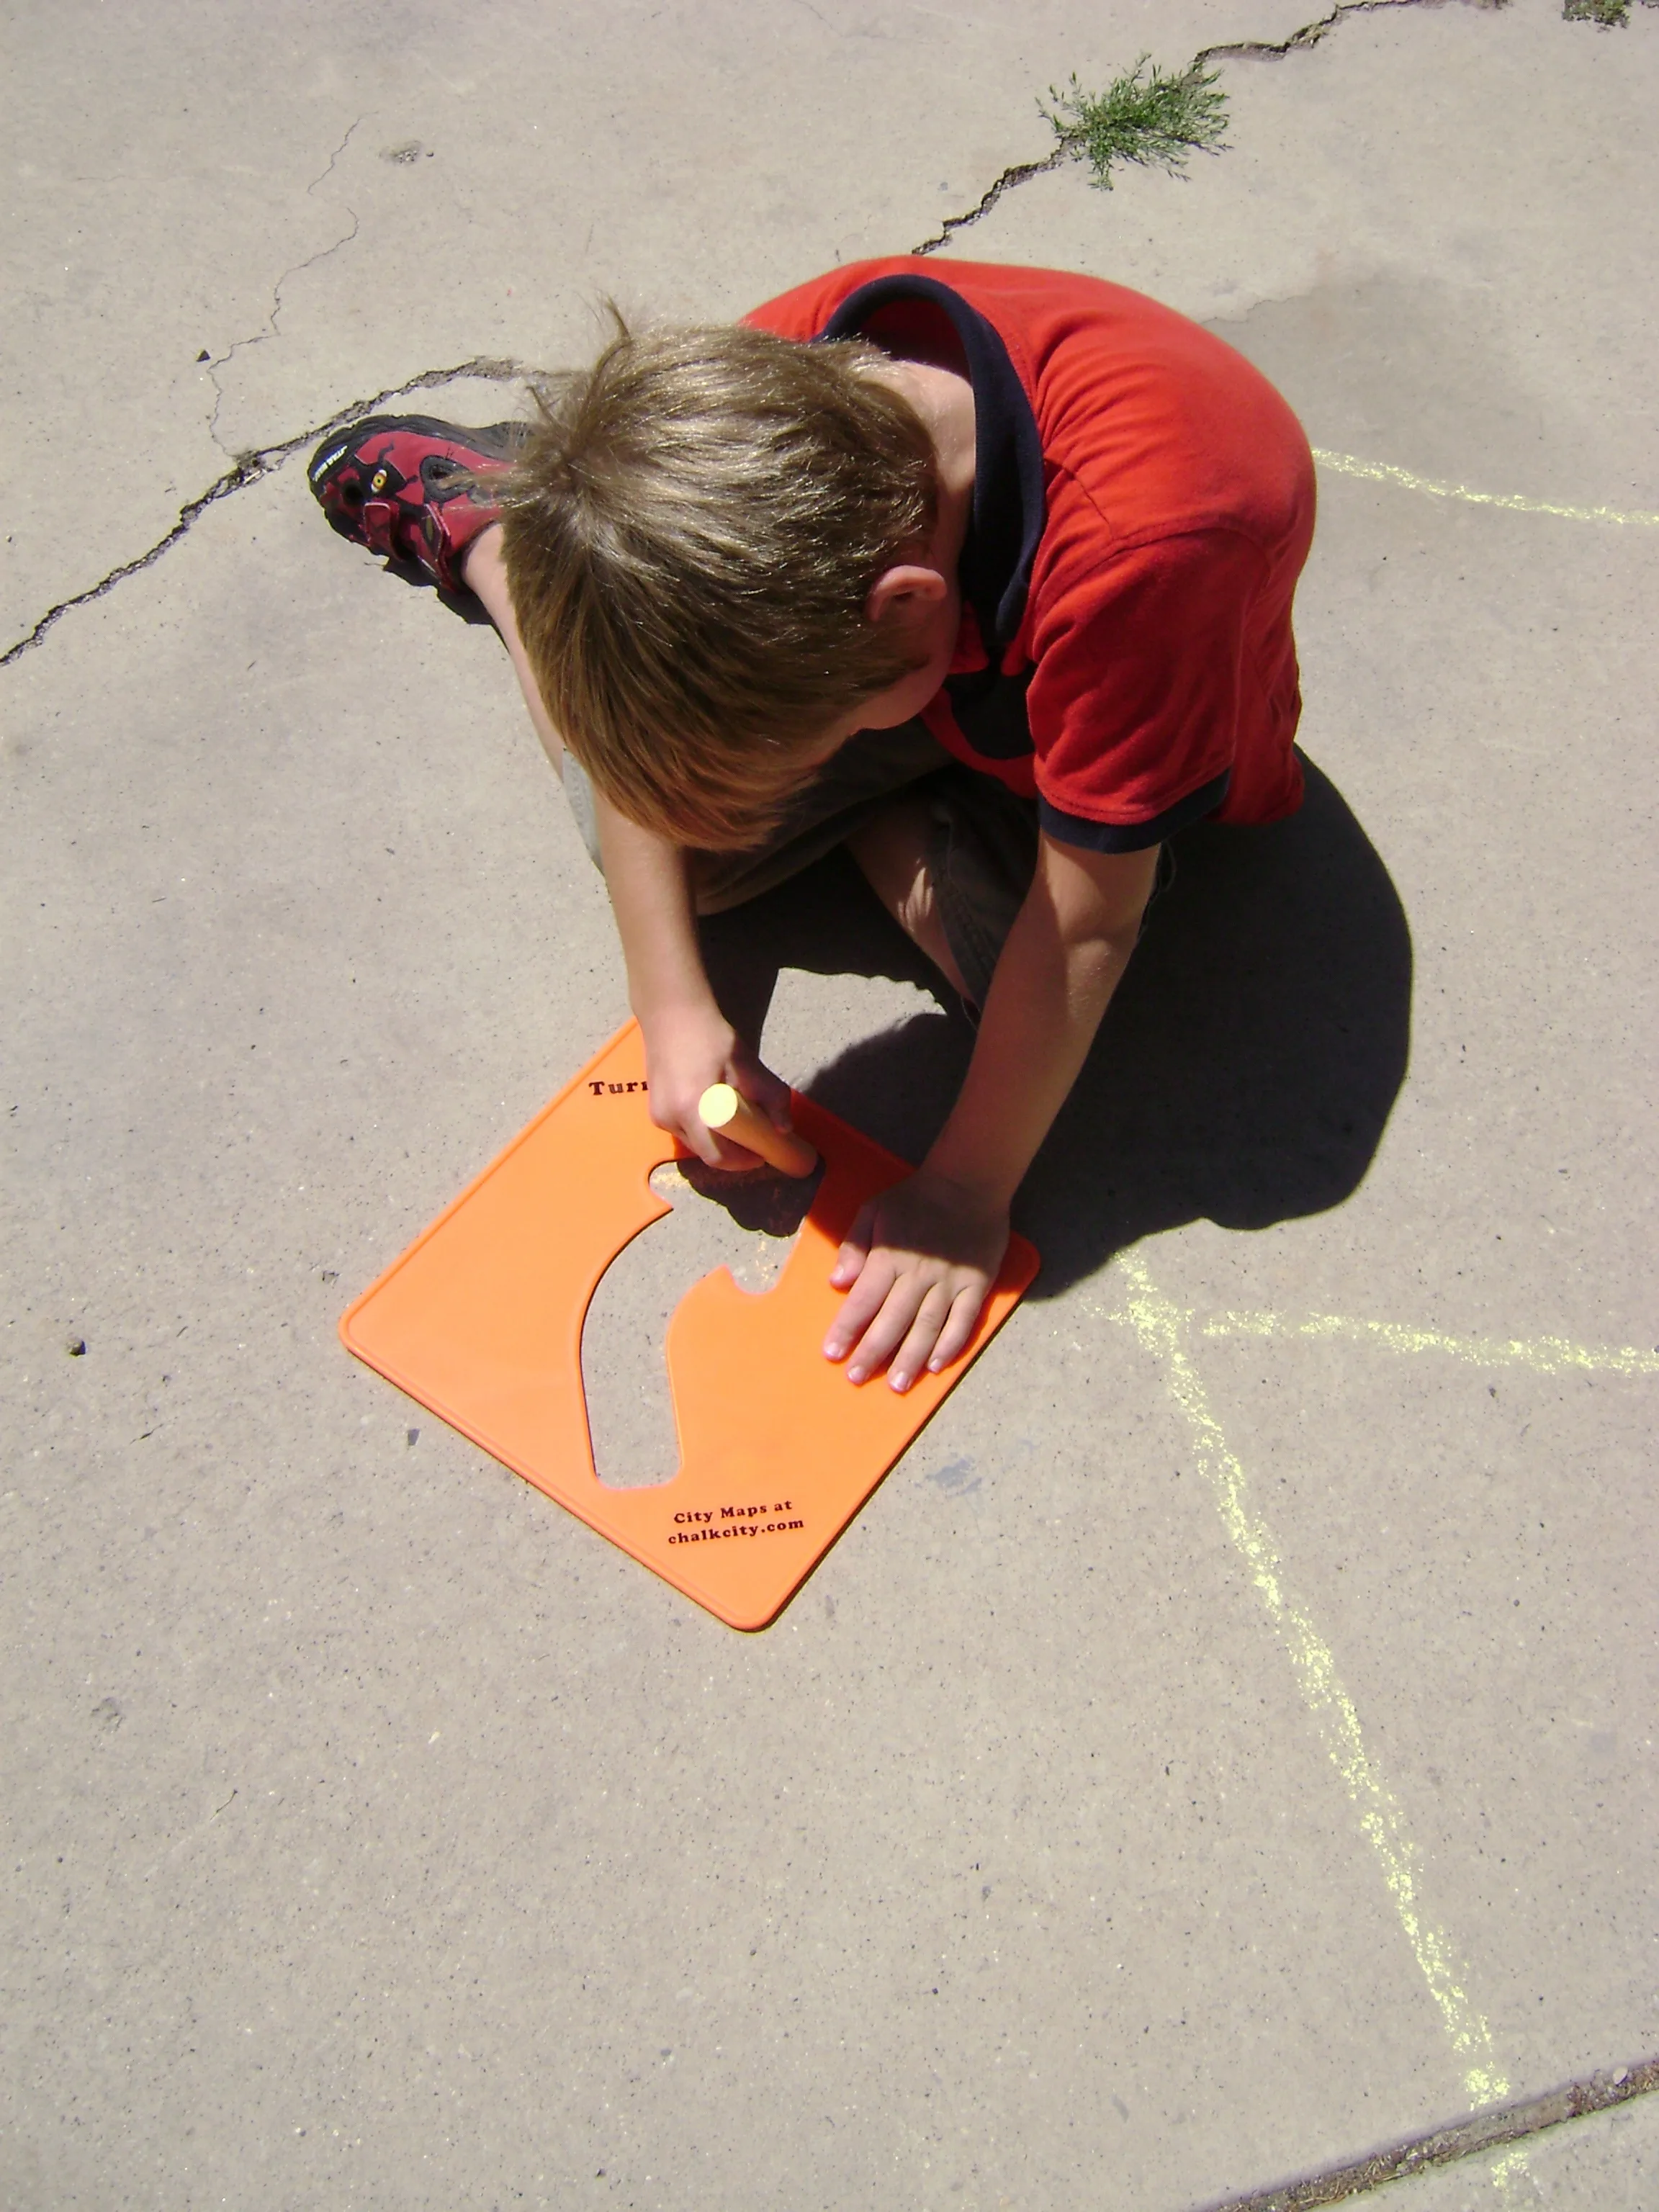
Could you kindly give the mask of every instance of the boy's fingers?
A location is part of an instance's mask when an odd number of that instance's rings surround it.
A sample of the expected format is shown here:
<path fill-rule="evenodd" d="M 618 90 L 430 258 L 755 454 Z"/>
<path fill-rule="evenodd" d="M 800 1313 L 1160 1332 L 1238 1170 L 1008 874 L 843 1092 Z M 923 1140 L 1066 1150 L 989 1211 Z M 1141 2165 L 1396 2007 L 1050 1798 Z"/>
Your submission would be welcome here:
<path fill-rule="evenodd" d="M 885 1301 L 864 1333 L 848 1360 L 847 1370 L 849 1381 L 861 1382 L 886 1365 L 910 1334 L 922 1295 L 917 1284 L 902 1277 L 891 1288 Z"/>
<path fill-rule="evenodd" d="M 747 1148 L 708 1128 L 695 1109 L 684 1114 L 653 1114 L 659 1127 L 665 1129 L 710 1168 L 728 1172 L 745 1171 L 765 1166 L 765 1163 Z"/>
<path fill-rule="evenodd" d="M 731 1163 L 719 1138 L 708 1129 L 693 1115 L 675 1131 L 681 1141 L 709 1167 L 716 1169 L 729 1167 Z"/>
<path fill-rule="evenodd" d="M 959 1292 L 951 1304 L 951 1312 L 928 1362 L 929 1371 L 937 1373 L 957 1358 L 970 1341 L 984 1304 L 987 1291 L 970 1287 Z"/>
<path fill-rule="evenodd" d="M 756 1154 L 744 1146 L 717 1134 L 711 1136 L 715 1154 L 709 1164 L 727 1172 L 741 1172 L 764 1167 L 767 1164 Z"/>
<path fill-rule="evenodd" d="M 830 1273 L 831 1287 L 848 1288 L 854 1281 L 862 1267 L 871 1246 L 874 1212 L 873 1203 L 866 1202 L 855 1217 L 839 1249 Z"/>
<path fill-rule="evenodd" d="M 872 1270 L 865 1270 L 854 1292 L 823 1342 L 826 1359 L 843 1360 L 854 1351 L 854 1367 L 868 1367 L 865 1353 L 865 1339 L 894 1285 L 890 1273 L 880 1281 L 872 1281 Z"/>
<path fill-rule="evenodd" d="M 849 1379 L 860 1382 L 890 1363 L 909 1335 L 929 1293 L 929 1286 L 908 1272 L 893 1270 L 887 1294 L 854 1348 L 848 1366 Z"/>
<path fill-rule="evenodd" d="M 790 1087 L 757 1060 L 749 1060 L 731 1071 L 734 1085 L 749 1103 L 760 1109 L 776 1128 L 788 1133 L 793 1129 Z"/>
<path fill-rule="evenodd" d="M 695 1111 L 684 1114 L 653 1114 L 658 1125 L 679 1141 L 707 1165 L 715 1170 L 753 1164 L 753 1156 L 741 1148 L 725 1146 L 717 1134 L 709 1130 Z"/>
<path fill-rule="evenodd" d="M 825 1355 L 832 1359 L 842 1359 L 854 1345 L 860 1345 L 860 1360 L 862 1357 L 861 1340 L 895 1286 L 895 1270 L 890 1260 L 884 1265 L 878 1261 L 866 1264 L 840 1314 L 823 1340 Z"/>
<path fill-rule="evenodd" d="M 785 1133 L 792 1133 L 793 1127 L 791 1091 L 787 1085 L 775 1078 L 769 1078 L 769 1087 L 765 1094 L 757 1101 L 775 1127 Z"/>
<path fill-rule="evenodd" d="M 908 1389 L 926 1365 L 953 1312 L 951 1294 L 944 1285 L 936 1284 L 928 1290 L 913 1323 L 889 1367 L 890 1387 L 901 1393 Z"/>

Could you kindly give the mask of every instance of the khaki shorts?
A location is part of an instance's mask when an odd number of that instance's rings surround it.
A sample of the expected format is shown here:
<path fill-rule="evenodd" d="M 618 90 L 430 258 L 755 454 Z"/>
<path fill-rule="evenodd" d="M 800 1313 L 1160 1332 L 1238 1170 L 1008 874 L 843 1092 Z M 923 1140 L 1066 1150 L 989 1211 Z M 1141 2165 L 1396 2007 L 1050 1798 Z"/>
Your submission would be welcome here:
<path fill-rule="evenodd" d="M 927 803 L 933 818 L 927 859 L 947 939 L 972 1000 L 981 1006 L 1006 938 L 1032 880 L 1039 846 L 1036 804 L 952 759 L 918 720 L 894 729 L 861 732 L 841 747 L 794 803 L 774 835 L 753 851 L 696 855 L 696 902 L 700 914 L 718 914 L 758 896 L 807 868 L 838 845 L 901 790 Z M 585 845 L 597 866 L 600 861 L 592 787 L 578 762 L 565 755 L 564 789 Z"/>

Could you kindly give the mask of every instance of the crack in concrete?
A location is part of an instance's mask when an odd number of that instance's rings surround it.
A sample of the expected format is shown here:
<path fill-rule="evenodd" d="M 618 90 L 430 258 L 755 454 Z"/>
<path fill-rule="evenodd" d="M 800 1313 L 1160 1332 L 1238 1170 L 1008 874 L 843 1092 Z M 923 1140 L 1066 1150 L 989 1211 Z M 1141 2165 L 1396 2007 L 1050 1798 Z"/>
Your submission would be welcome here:
<path fill-rule="evenodd" d="M 937 233 L 910 250 L 918 258 L 937 252 L 957 231 L 974 225 L 991 212 L 1006 191 L 1039 175 L 1053 172 L 1071 156 L 1072 149 L 1065 144 L 1056 145 L 1046 157 L 1007 167 L 996 179 L 972 209 L 956 216 L 946 217 Z"/>
<path fill-rule="evenodd" d="M 208 507 L 259 480 L 300 449 L 404 393 L 430 388 L 465 375 L 506 382 L 534 374 L 519 363 L 480 358 L 450 368 L 429 371 L 335 412 L 325 421 L 276 444 L 234 455 L 231 468 L 180 509 L 173 526 L 145 552 L 111 570 L 96 583 L 50 607 L 27 634 L 0 654 L 0 670 L 37 646 L 64 615 L 101 598 L 126 579 L 150 566 L 182 538 Z M 1319 45 L 1347 15 L 1398 8 L 1443 5 L 1447 0 L 1338 0 L 1326 15 L 1302 27 L 1280 41 L 1239 41 L 1204 49 L 1193 58 L 1194 68 L 1217 58 L 1276 58 Z M 946 219 L 939 232 L 912 250 L 918 257 L 933 252 L 954 234 L 988 215 L 1006 190 L 1060 166 L 1071 149 L 1058 145 L 1047 157 L 1006 168 L 971 210 Z M 352 242 L 361 226 L 352 210 L 352 229 L 330 246 L 283 273 L 274 288 L 269 328 L 236 343 L 208 366 L 217 397 L 208 427 L 216 445 L 221 445 L 216 428 L 224 396 L 216 374 L 236 354 L 278 333 L 283 288 L 291 278 Z M 355 119 L 322 173 L 306 188 L 312 194 L 326 181 L 368 114 Z M 1509 0 L 1462 0 L 1464 4 L 1502 8 Z"/>
<path fill-rule="evenodd" d="M 234 342 L 225 353 L 204 364 L 216 396 L 207 427 L 210 438 L 222 452 L 228 452 L 219 435 L 218 423 L 226 397 L 218 373 L 240 352 L 279 337 L 284 287 L 295 277 L 325 260 L 356 240 L 361 231 L 361 219 L 348 202 L 345 206 L 351 219 L 349 229 L 331 245 L 283 271 L 276 281 L 264 327 L 253 335 Z M 360 115 L 350 125 L 319 175 L 306 186 L 307 196 L 312 196 L 326 182 L 367 116 Z"/>
<path fill-rule="evenodd" d="M 1402 8 L 1443 5 L 1446 0 L 1337 0 L 1327 14 L 1303 26 L 1279 41 L 1249 40 L 1222 43 L 1200 50 L 1188 66 L 1190 72 L 1222 59 L 1278 59 L 1318 46 L 1349 15 Z M 955 233 L 975 224 L 988 216 L 1008 191 L 1040 175 L 1054 172 L 1076 155 L 1073 147 L 1061 143 L 1043 158 L 1012 165 L 1004 170 L 972 208 L 945 220 L 938 232 L 910 251 L 917 257 L 931 254 L 945 246 Z M 1483 7 L 1503 7 L 1509 0 L 1465 0 L 1465 3 Z"/>
<path fill-rule="evenodd" d="M 1614 2071 L 1599 2071 L 1538 2095 L 1518 2100 L 1422 2136 L 1410 2137 L 1361 2160 L 1265 2191 L 1213 2202 L 1205 2212 L 1314 2212 L 1369 2192 L 1389 2183 L 1520 2142 L 1562 2124 L 1659 2091 L 1659 2055 Z"/>
<path fill-rule="evenodd" d="M 203 513 L 215 503 L 260 481 L 296 453 L 316 443 L 362 415 L 374 414 L 393 398 L 466 377 L 495 382 L 510 382 L 532 378 L 536 372 L 514 359 L 480 356 L 452 366 L 425 371 L 337 410 L 323 421 L 276 443 L 236 455 L 232 465 L 201 494 L 183 505 L 173 526 L 147 550 L 112 569 L 94 585 L 56 604 L 0 656 L 3 669 L 37 646 L 64 615 L 102 598 L 128 578 L 150 567 L 186 534 Z"/>
<path fill-rule="evenodd" d="M 1304 25 L 1279 42 L 1252 40 L 1219 44 L 1202 50 L 1194 58 L 1194 66 L 1230 58 L 1277 59 L 1321 44 L 1344 19 L 1352 15 L 1407 7 L 1437 7 L 1446 4 L 1446 0 L 1338 0 L 1327 15 Z M 1463 0 L 1463 3 L 1492 10 L 1508 5 L 1510 0 Z"/>

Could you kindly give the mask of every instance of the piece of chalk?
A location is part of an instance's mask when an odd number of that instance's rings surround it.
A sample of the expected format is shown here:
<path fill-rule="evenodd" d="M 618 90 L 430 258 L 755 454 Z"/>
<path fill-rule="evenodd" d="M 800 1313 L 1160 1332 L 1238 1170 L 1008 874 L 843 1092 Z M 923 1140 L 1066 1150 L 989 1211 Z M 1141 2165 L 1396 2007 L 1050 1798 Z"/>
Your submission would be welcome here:
<path fill-rule="evenodd" d="M 707 1127 L 741 1145 L 787 1175 L 799 1178 L 811 1175 L 818 1164 L 818 1154 L 806 1140 L 796 1134 L 781 1132 L 731 1085 L 722 1083 L 708 1087 L 699 1101 L 699 1115 Z"/>

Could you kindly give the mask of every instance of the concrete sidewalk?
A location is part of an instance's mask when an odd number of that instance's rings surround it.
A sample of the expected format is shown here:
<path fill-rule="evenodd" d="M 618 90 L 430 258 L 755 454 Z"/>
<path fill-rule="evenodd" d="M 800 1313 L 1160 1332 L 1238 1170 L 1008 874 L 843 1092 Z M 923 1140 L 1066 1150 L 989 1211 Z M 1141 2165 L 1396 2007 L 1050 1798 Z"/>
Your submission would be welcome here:
<path fill-rule="evenodd" d="M 330 536 L 304 484 L 309 440 L 348 406 L 422 383 L 422 407 L 487 421 L 513 404 L 506 368 L 586 352 L 604 293 L 639 311 L 723 317 L 839 258 L 913 248 L 1053 139 L 1034 102 L 1052 84 L 1297 30 L 1295 0 L 1035 0 L 970 11 L 867 0 L 96 8 L 9 11 L 15 210 L 4 234 L 9 507 L 0 650 L 83 594 L 4 668 L 4 1622 L 0 2202 L 11 2208 L 666 2207 L 668 2212 L 1176 2212 L 1243 2197 L 1656 2051 L 1654 1481 L 1652 702 L 1659 682 L 1659 428 L 1651 409 L 1659 13 L 1601 31 L 1545 0 L 1358 9 L 1285 58 L 1227 60 L 1228 150 L 1100 193 L 1075 166 L 1022 183 L 945 250 L 1109 275 L 1212 324 L 1282 385 L 1322 455 L 1320 534 L 1298 605 L 1312 798 L 1297 823 L 1243 838 L 1200 831 L 1021 1206 L 1046 1267 L 1034 1294 L 771 1631 L 733 1636 L 344 1356 L 337 1315 L 623 1018 L 610 915 L 493 640 Z M 873 908 L 836 938 L 823 873 L 715 941 L 779 1070 L 902 1149 L 926 1142 L 965 1041 Z M 1408 2212 L 1494 2204 L 1651 2212 L 1653 2098 L 1374 2194 Z M 602 1297 L 589 1370 L 619 1453 L 663 1448 L 646 1327 L 707 1263 L 708 1223 L 638 1247 Z M 155 560 L 181 507 L 226 483 Z"/>

